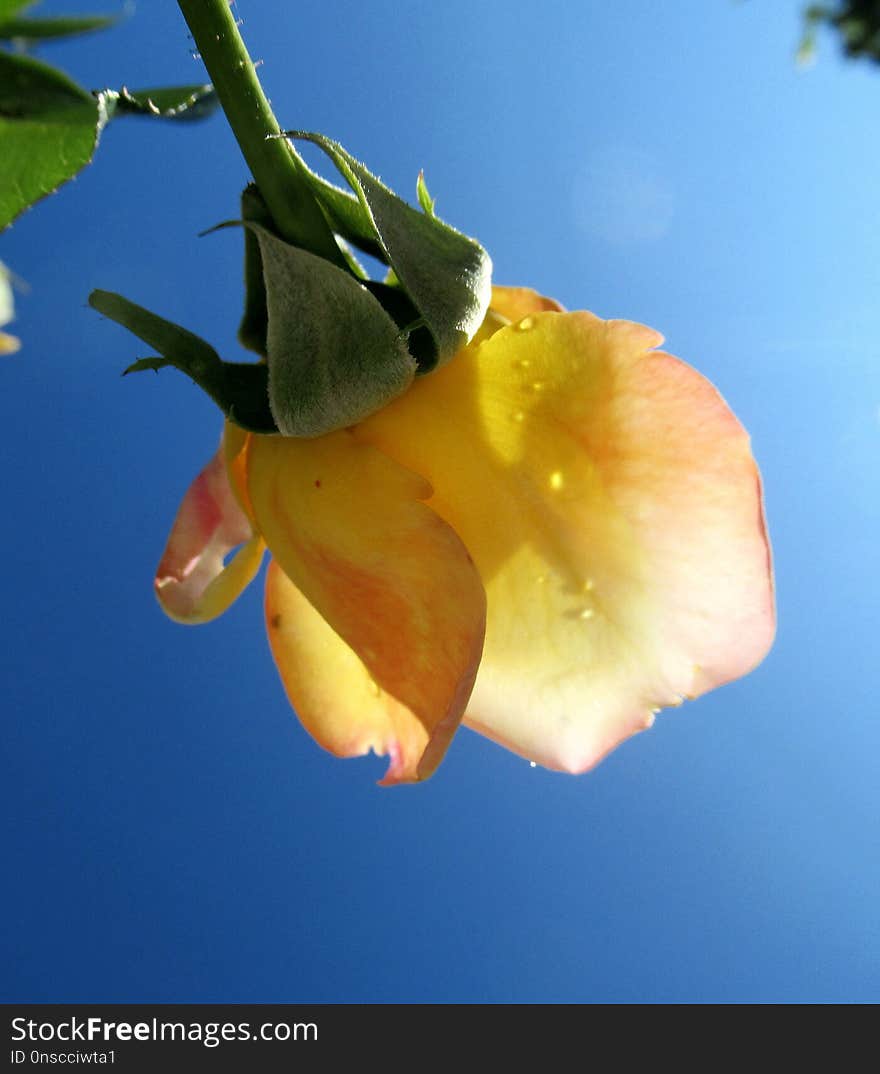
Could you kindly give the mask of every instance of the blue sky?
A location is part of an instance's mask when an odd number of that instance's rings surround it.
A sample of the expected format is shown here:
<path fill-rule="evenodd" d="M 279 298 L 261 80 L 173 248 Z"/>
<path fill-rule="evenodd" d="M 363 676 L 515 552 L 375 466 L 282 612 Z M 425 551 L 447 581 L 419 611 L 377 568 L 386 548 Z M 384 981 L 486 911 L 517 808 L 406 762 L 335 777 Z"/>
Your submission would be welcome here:
<path fill-rule="evenodd" d="M 265 643 L 259 585 L 216 624 L 189 630 L 166 621 L 151 595 L 151 577 L 183 489 L 214 449 L 220 424 L 214 407 L 181 375 L 118 377 L 145 348 L 85 307 L 93 286 L 116 290 L 199 333 L 232 358 L 241 291 L 241 237 L 233 230 L 198 239 L 198 232 L 234 215 L 247 171 L 222 116 L 190 129 L 130 120 L 108 128 L 94 166 L 0 237 L 0 256 L 26 283 L 14 328 L 24 348 L 0 366 L 6 521 L 0 532 L 4 573 L 1 660 L 4 859 L 0 998 L 9 1001 L 880 1001 L 880 813 L 877 616 L 880 557 L 880 212 L 878 208 L 880 68 L 844 63 L 827 37 L 811 70 L 795 66 L 800 5 L 690 1 L 571 5 L 553 0 L 401 8 L 395 3 L 306 5 L 239 0 L 244 33 L 281 123 L 331 134 L 408 197 L 423 167 L 440 215 L 488 246 L 499 282 L 531 285 L 573 307 L 643 321 L 665 332 L 668 347 L 713 379 L 749 429 L 764 478 L 778 589 L 779 637 L 767 661 L 749 677 L 661 717 L 586 777 L 551 775 L 463 730 L 435 778 L 418 788 L 378 790 L 383 760 L 337 761 L 315 746 L 290 713 Z M 118 30 L 42 51 L 86 85 L 140 87 L 202 78 L 176 4 L 143 4 Z M 73 13 L 80 5 L 54 0 L 44 12 Z"/>

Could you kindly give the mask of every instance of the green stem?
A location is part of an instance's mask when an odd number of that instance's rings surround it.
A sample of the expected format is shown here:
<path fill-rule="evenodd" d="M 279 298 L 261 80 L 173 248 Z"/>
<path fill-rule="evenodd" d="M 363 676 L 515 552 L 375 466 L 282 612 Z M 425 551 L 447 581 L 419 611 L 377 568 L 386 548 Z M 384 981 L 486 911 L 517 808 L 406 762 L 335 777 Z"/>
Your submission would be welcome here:
<path fill-rule="evenodd" d="M 265 96 L 227 0 L 177 0 L 194 39 L 239 146 L 282 238 L 338 264 L 341 255 L 326 220 L 304 177 L 304 166 L 285 138 L 273 137 L 281 130 Z"/>

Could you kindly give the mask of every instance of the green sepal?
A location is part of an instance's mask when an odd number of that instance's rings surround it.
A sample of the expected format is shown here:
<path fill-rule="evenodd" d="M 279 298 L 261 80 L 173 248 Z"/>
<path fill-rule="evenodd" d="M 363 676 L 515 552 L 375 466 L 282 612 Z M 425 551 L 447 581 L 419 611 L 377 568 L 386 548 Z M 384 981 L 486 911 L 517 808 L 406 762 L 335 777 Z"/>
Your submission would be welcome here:
<path fill-rule="evenodd" d="M 364 207 L 357 196 L 334 185 L 304 165 L 314 193 L 333 231 L 345 240 L 354 244 L 365 253 L 387 264 L 387 255 L 381 244 L 377 239 L 375 229 L 368 211 Z"/>
<path fill-rule="evenodd" d="M 0 40 L 43 41 L 74 36 L 108 28 L 118 21 L 117 16 L 100 16 L 56 17 L 34 18 L 4 17 L 0 10 Z"/>
<path fill-rule="evenodd" d="M 260 245 L 256 234 L 250 228 L 244 227 L 244 273 L 245 295 L 244 309 L 238 330 L 238 338 L 243 346 L 265 358 L 267 353 L 268 311 Z M 241 194 L 241 221 L 258 224 L 275 233 L 275 226 L 268 208 L 255 184 L 250 184 Z"/>
<path fill-rule="evenodd" d="M 191 84 L 182 86 L 131 91 L 125 86 L 120 91 L 105 90 L 96 95 L 104 99 L 108 116 L 129 114 L 181 121 L 193 121 L 207 117 L 215 110 L 219 102 L 212 84 Z"/>
<path fill-rule="evenodd" d="M 0 52 L 0 230 L 6 227 L 25 209 L 76 175 L 91 159 L 107 116 L 102 103 L 58 70 L 30 57 Z"/>
<path fill-rule="evenodd" d="M 421 319 L 419 313 L 406 293 L 393 280 L 383 282 L 366 280 L 362 283 L 379 302 L 383 309 L 392 319 L 406 338 L 409 351 L 417 366 L 417 374 L 432 366 L 436 352 L 433 338 Z"/>
<path fill-rule="evenodd" d="M 435 206 L 435 199 L 431 197 L 426 184 L 423 170 L 420 170 L 417 180 L 417 198 L 422 209 L 429 217 L 436 217 Z"/>
<path fill-rule="evenodd" d="M 248 431 L 259 433 L 278 432 L 269 407 L 268 394 L 268 369 L 264 363 L 232 363 L 223 361 L 209 344 L 189 331 L 152 313 L 115 293 L 97 290 L 89 295 L 89 304 L 100 313 L 126 328 L 158 351 L 162 357 L 141 359 L 128 367 L 124 374 L 172 366 L 185 373 L 212 398 L 227 418 Z"/>
<path fill-rule="evenodd" d="M 338 234 L 334 236 L 348 270 L 359 280 L 366 283 L 370 281 L 369 274 L 355 254 L 351 246 L 347 241 Z"/>
<path fill-rule="evenodd" d="M 356 278 L 319 257 L 284 242 L 264 227 L 251 221 L 245 224 L 256 236 L 260 247 L 268 308 L 267 357 L 269 373 L 269 404 L 278 429 L 287 436 L 314 437 L 358 423 L 404 392 L 413 380 L 417 364 L 408 351 L 406 336 L 371 294 Z"/>
<path fill-rule="evenodd" d="M 290 130 L 286 135 L 315 143 L 328 154 L 353 191 L 354 198 L 311 173 L 314 195 L 319 199 L 332 226 L 346 239 L 373 253 L 368 244 L 378 245 L 381 259 L 387 263 L 419 313 L 419 318 L 432 337 L 435 351 L 418 370 L 424 373 L 454 356 L 476 333 L 483 321 L 491 296 L 491 259 L 479 243 L 450 227 L 433 214 L 433 204 L 422 181 L 419 196 L 430 201 L 431 211 L 421 212 L 404 202 L 337 143 L 321 135 Z"/>

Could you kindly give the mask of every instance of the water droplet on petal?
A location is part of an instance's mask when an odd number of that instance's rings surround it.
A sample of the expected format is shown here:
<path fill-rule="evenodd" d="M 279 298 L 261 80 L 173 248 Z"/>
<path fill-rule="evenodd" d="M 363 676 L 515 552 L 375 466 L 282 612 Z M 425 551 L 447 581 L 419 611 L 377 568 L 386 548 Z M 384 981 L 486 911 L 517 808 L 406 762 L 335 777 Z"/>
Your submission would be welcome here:
<path fill-rule="evenodd" d="M 516 330 L 525 332 L 534 327 L 534 318 L 530 316 L 526 316 L 515 325 Z"/>
<path fill-rule="evenodd" d="M 551 490 L 558 491 L 562 489 L 564 485 L 564 474 L 558 470 L 552 472 L 549 476 L 549 483 Z"/>
<path fill-rule="evenodd" d="M 543 391 L 545 387 L 545 382 L 541 381 L 535 381 L 531 383 L 530 387 L 532 391 L 537 393 Z"/>
<path fill-rule="evenodd" d="M 512 414 L 512 420 L 517 423 L 522 423 L 525 417 L 525 413 L 520 409 Z"/>
<path fill-rule="evenodd" d="M 545 584 L 547 580 L 546 575 L 540 574 L 535 577 L 535 582 L 541 585 Z"/>
<path fill-rule="evenodd" d="M 591 592 L 594 587 L 594 583 L 593 579 L 589 578 L 583 581 L 582 588 L 583 592 Z"/>
<path fill-rule="evenodd" d="M 588 620 L 592 618 L 595 614 L 593 608 L 583 608 L 579 613 L 578 618 L 582 620 Z"/>
<path fill-rule="evenodd" d="M 530 768 L 535 768 L 537 767 L 537 763 L 533 761 L 531 761 L 529 762 Z"/>

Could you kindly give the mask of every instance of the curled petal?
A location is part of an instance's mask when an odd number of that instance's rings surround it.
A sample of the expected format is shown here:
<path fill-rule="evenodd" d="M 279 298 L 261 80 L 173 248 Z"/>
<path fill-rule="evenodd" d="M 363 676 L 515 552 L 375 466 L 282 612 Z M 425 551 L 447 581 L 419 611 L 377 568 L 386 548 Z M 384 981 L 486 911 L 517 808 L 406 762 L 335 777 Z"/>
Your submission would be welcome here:
<path fill-rule="evenodd" d="M 185 495 L 177 514 L 161 561 L 157 569 L 154 586 L 160 604 L 168 616 L 177 621 L 188 624 L 204 623 L 222 614 L 254 578 L 260 567 L 265 546 L 260 536 L 255 534 L 230 485 L 225 457 L 227 449 L 222 444 L 217 453 L 196 478 Z M 236 546 L 241 546 L 227 565 L 224 560 Z"/>
<path fill-rule="evenodd" d="M 712 385 L 684 362 L 654 349 L 662 340 L 654 331 L 629 322 L 601 320 L 589 314 L 537 312 L 499 331 L 433 375 L 420 379 L 407 395 L 358 427 L 356 434 L 430 479 L 435 491 L 430 504 L 462 536 L 482 575 L 488 596 L 486 648 L 465 723 L 517 752 L 551 768 L 583 772 L 628 735 L 651 725 L 654 712 L 742 675 L 762 659 L 773 639 L 774 613 L 769 550 L 763 519 L 760 480 L 744 430 Z"/>
<path fill-rule="evenodd" d="M 485 627 L 485 593 L 467 550 L 451 528 L 421 501 L 432 494 L 427 482 L 343 431 L 310 440 L 279 437 L 253 437 L 247 452 L 248 489 L 257 520 L 281 572 L 273 568 L 267 583 L 267 620 L 271 646 L 289 697 L 302 722 L 319 743 L 340 756 L 358 755 L 373 749 L 392 758 L 384 783 L 412 781 L 428 777 L 440 760 L 464 713 L 479 663 Z"/>
<path fill-rule="evenodd" d="M 228 481 L 235 499 L 247 518 L 251 531 L 256 534 L 258 530 L 247 486 L 247 450 L 253 435 L 232 422 L 226 421 L 224 427 L 221 448 L 225 462 Z"/>
<path fill-rule="evenodd" d="M 370 751 L 389 755 L 389 769 L 381 782 L 386 785 L 428 776 L 440 760 L 458 724 L 458 718 L 440 723 L 434 736 L 406 705 L 381 688 L 360 658 L 327 623 L 273 560 L 268 569 L 266 587 L 266 616 L 270 646 L 289 699 L 304 726 L 321 746 L 340 757 L 358 756 Z M 461 710 L 467 699 L 461 698 Z"/>

